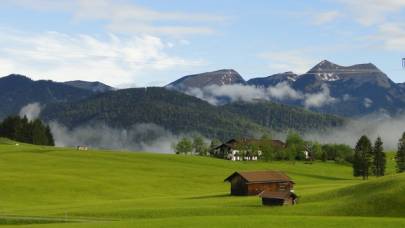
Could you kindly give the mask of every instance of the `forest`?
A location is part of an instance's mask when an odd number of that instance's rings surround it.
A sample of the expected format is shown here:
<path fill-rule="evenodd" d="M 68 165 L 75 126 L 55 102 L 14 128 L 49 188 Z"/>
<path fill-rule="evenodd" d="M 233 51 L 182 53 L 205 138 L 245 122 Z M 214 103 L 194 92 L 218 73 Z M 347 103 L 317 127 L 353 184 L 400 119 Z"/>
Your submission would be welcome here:
<path fill-rule="evenodd" d="M 12 116 L 8 117 L 1 122 L 0 123 L 0 137 L 8 138 L 19 142 L 32 144 L 39 145 L 45 145 L 54 146 L 54 139 L 49 126 L 45 125 L 41 120 L 37 119 L 31 121 L 27 119 L 27 117 Z"/>
<path fill-rule="evenodd" d="M 149 88 L 126 89 L 99 94 L 77 102 L 50 104 L 44 109 L 40 117 L 47 121 L 56 121 L 70 128 L 80 127 L 86 124 L 97 124 L 101 123 L 116 128 L 127 128 L 140 123 L 152 123 L 162 127 L 176 134 L 189 134 L 198 133 L 208 138 L 217 138 L 223 141 L 229 138 L 240 137 L 252 137 L 257 134 L 269 133 L 289 129 L 301 132 L 312 130 L 320 131 L 334 127 L 342 126 L 346 120 L 339 117 L 311 112 L 303 109 L 274 103 L 266 101 L 254 103 L 239 103 L 223 106 L 215 106 L 197 98 L 175 91 L 155 87 Z"/>

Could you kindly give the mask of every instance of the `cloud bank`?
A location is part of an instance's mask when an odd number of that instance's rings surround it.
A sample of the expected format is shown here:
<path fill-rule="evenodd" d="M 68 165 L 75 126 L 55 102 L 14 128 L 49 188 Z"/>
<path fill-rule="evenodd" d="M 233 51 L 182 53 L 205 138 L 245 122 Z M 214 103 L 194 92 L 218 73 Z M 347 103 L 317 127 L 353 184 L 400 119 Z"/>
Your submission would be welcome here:
<path fill-rule="evenodd" d="M 4 75 L 8 74 L 21 72 L 35 79 L 49 79 L 57 81 L 76 80 L 101 81 L 114 86 L 122 84 L 130 84 L 147 72 L 151 73 L 156 72 L 165 71 L 177 68 L 185 68 L 198 66 L 203 64 L 201 60 L 187 60 L 180 57 L 169 54 L 174 44 L 165 42 L 161 39 L 155 36 L 148 35 L 121 37 L 111 34 L 105 38 L 88 35 L 71 35 L 55 32 L 48 32 L 36 34 L 27 34 L 5 29 L 0 29 L 2 36 L 0 36 L 0 63 L 2 67 L 0 74 Z"/>
<path fill-rule="evenodd" d="M 332 129 L 325 133 L 320 134 L 316 132 L 308 133 L 304 135 L 305 139 L 314 140 L 324 143 L 344 143 L 349 145 L 354 146 L 359 138 L 363 135 L 367 135 L 373 142 L 379 135 L 382 139 L 386 150 L 396 150 L 397 146 L 398 140 L 402 135 L 405 130 L 405 114 L 397 117 L 392 117 L 380 114 L 376 115 L 372 115 L 366 116 L 362 118 L 351 120 L 344 126 L 336 129 Z"/>
<path fill-rule="evenodd" d="M 249 102 L 253 102 L 259 100 L 267 100 L 284 101 L 288 100 L 301 102 L 306 108 L 317 108 L 337 102 L 339 100 L 331 96 L 329 88 L 325 85 L 321 85 L 321 90 L 317 93 L 303 93 L 294 89 L 285 81 L 274 86 L 266 88 L 247 85 L 242 85 L 238 84 L 232 85 L 221 85 L 223 86 L 214 85 L 208 86 L 201 89 L 199 88 L 191 88 L 186 90 L 186 94 L 202 99 L 214 105 L 221 105 L 229 101 L 232 102 L 240 101 Z"/>
<path fill-rule="evenodd" d="M 179 137 L 159 126 L 154 124 L 137 124 L 127 129 L 121 129 L 109 127 L 103 124 L 91 126 L 87 125 L 80 127 L 71 130 L 56 122 L 51 122 L 50 125 L 51 131 L 54 137 L 56 146 L 65 147 L 75 147 L 81 145 L 89 146 L 90 148 L 105 149 L 112 149 L 136 151 L 156 152 L 165 153 L 173 153 L 172 143 L 176 143 L 179 139 Z"/>
<path fill-rule="evenodd" d="M 116 33 L 137 34 L 147 34 L 176 36 L 195 35 L 205 35 L 214 33 L 213 27 L 220 22 L 224 22 L 226 18 L 220 15 L 201 13 L 176 12 L 170 11 L 156 10 L 142 6 L 126 0 L 29 0 L 4 0 L 1 4 L 7 4 L 26 8 L 39 11 L 62 12 L 70 14 L 73 20 L 77 22 L 86 21 L 100 21 L 108 31 Z"/>

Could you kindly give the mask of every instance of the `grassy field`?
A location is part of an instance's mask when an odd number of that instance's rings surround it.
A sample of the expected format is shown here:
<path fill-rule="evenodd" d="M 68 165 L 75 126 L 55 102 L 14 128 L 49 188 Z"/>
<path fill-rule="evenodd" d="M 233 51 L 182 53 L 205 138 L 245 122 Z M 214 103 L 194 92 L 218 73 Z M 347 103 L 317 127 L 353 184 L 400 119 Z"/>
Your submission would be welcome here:
<path fill-rule="evenodd" d="M 81 151 L 65 148 L 42 147 L 22 144 L 17 146 L 11 141 L 0 138 L 0 225 L 24 227 L 187 227 L 256 227 L 260 226 L 309 227 L 405 227 L 405 175 L 395 175 L 392 154 L 389 154 L 388 175 L 382 178 L 372 178 L 367 181 L 353 178 L 351 166 L 319 162 L 312 164 L 285 162 L 235 162 L 203 157 L 140 153 L 97 151 Z M 229 184 L 222 181 L 235 170 L 284 170 L 296 183 L 295 189 L 300 198 L 299 204 L 295 206 L 277 207 L 262 207 L 259 197 L 229 197 Z"/>

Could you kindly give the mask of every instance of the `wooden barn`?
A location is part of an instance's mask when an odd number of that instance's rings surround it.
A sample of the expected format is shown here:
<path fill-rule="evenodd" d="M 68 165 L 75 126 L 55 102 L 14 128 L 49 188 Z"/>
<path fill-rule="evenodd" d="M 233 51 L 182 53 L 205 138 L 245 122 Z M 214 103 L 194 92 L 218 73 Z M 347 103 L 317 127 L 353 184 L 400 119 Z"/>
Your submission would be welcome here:
<path fill-rule="evenodd" d="M 264 205 L 273 206 L 292 205 L 296 204 L 298 198 L 296 194 L 292 192 L 288 191 L 264 191 L 258 195 L 262 198 L 262 204 Z"/>
<path fill-rule="evenodd" d="M 274 191 L 289 192 L 293 189 L 294 182 L 286 175 L 282 172 L 278 171 L 256 171 L 252 172 L 235 172 L 223 181 L 231 182 L 231 195 L 241 195 L 239 196 L 248 195 L 257 195 L 265 191 L 276 192 Z"/>

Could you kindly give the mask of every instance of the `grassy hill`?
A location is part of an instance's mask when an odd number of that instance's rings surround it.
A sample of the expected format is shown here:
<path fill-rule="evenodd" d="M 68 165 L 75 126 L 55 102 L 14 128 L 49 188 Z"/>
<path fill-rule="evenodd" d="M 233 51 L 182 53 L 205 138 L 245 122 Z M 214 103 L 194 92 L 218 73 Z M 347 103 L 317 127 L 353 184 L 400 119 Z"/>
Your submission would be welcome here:
<path fill-rule="evenodd" d="M 251 227 L 275 225 L 289 227 L 312 227 L 316 226 L 341 227 L 370 227 L 400 227 L 405 225 L 404 209 L 405 175 L 390 175 L 386 177 L 364 181 L 352 177 L 351 167 L 332 163 L 317 162 L 311 165 L 298 162 L 294 163 L 288 162 L 243 162 L 239 163 L 211 158 L 145 153 L 112 152 L 106 151 L 77 151 L 72 149 L 35 146 L 23 144 L 18 145 L 8 140 L 0 139 L 0 224 L 39 227 L 122 227 L 130 226 L 143 227 L 207 227 Z M 229 197 L 229 184 L 222 181 L 235 170 L 260 170 L 264 169 L 282 170 L 292 177 L 296 183 L 295 189 L 300 198 L 300 202 L 297 206 L 275 207 L 262 207 L 259 197 Z M 390 159 L 388 171 L 392 171 L 393 164 Z"/>

